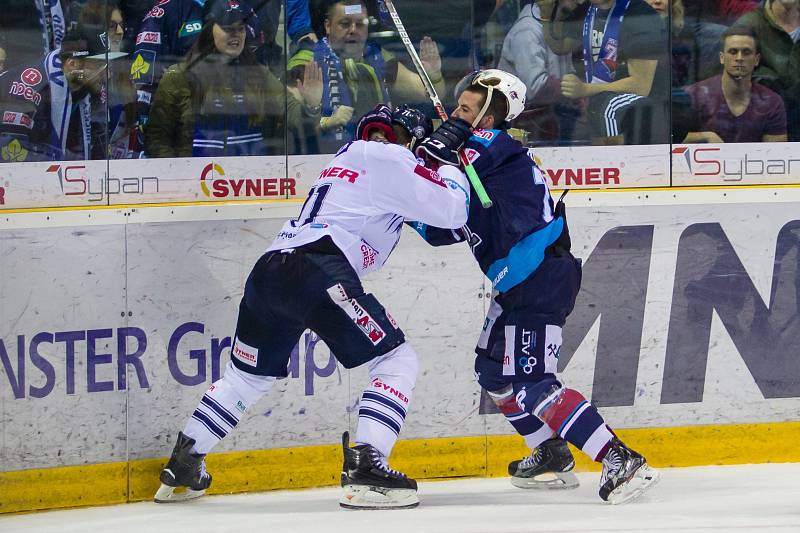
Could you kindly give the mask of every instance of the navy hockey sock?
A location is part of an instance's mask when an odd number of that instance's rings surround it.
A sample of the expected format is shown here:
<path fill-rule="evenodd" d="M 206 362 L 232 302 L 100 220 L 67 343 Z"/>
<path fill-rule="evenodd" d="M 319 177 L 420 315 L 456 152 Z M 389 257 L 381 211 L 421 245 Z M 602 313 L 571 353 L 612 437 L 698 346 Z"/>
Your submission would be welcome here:
<path fill-rule="evenodd" d="M 513 387 L 510 385 L 498 391 L 486 391 L 498 408 L 513 427 L 524 438 L 526 443 L 531 450 L 537 448 L 540 444 L 549 439 L 553 436 L 553 430 L 538 418 L 521 409 L 516 400 Z"/>
<path fill-rule="evenodd" d="M 594 461 L 600 461 L 607 450 L 613 435 L 596 408 L 589 403 L 580 393 L 572 389 L 562 387 L 555 390 L 535 407 L 534 414 L 540 418 L 554 431 L 560 436 L 589 455 Z"/>

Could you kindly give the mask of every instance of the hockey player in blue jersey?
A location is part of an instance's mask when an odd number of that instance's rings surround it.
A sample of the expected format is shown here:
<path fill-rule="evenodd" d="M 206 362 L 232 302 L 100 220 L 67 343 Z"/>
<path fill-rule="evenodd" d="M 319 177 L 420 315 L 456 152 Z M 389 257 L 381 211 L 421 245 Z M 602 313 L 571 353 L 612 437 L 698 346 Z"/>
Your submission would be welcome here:
<path fill-rule="evenodd" d="M 504 126 L 524 109 L 525 85 L 513 75 L 494 69 L 471 74 L 456 87 L 458 104 L 450 119 L 417 149 L 417 154 L 447 164 L 459 165 L 455 150 L 468 137 L 464 148 L 494 205 L 484 210 L 479 202 L 471 202 L 467 224 L 459 231 L 445 230 L 416 223 L 415 228 L 433 246 L 467 241 L 484 274 L 492 281 L 493 296 L 476 348 L 475 370 L 479 383 L 532 450 L 532 455 L 509 465 L 512 483 L 523 488 L 576 488 L 578 479 L 570 472 L 575 463 L 564 439 L 603 465 L 600 487 L 601 499 L 617 504 L 636 498 L 659 479 L 659 472 L 649 467 L 644 458 L 619 440 L 595 408 L 577 391 L 562 384 L 555 375 L 562 341 L 562 328 L 575 303 L 581 281 L 581 264 L 570 252 L 570 241 L 563 201 L 554 202 L 542 172 L 528 154 L 528 150 L 502 130 Z"/>
<path fill-rule="evenodd" d="M 319 335 L 346 369 L 367 365 L 371 379 L 360 398 L 354 448 L 349 446 L 348 433 L 343 436 L 342 506 L 353 508 L 403 508 L 418 505 L 416 481 L 388 467 L 388 458 L 400 432 L 413 395 L 417 371 L 417 357 L 397 323 L 373 295 L 365 292 L 359 277 L 381 268 L 397 245 L 406 218 L 458 229 L 466 222 L 469 192 L 466 177 L 454 167 L 443 168 L 441 175 L 421 165 L 409 149 L 433 130 L 429 119 L 413 108 L 401 106 L 393 112 L 381 105 L 358 122 L 358 140 L 345 144 L 316 180 L 297 218 L 286 222 L 265 254 L 256 262 L 245 285 L 231 355 L 222 378 L 210 386 L 178 438 L 172 456 L 160 476 L 162 484 L 154 499 L 160 503 L 201 496 L 212 480 L 204 467 L 204 456 L 237 425 L 243 413 L 270 390 L 277 379 L 286 377 L 290 354 L 307 327 Z M 188 489 L 183 494 L 174 492 L 179 486 Z"/>

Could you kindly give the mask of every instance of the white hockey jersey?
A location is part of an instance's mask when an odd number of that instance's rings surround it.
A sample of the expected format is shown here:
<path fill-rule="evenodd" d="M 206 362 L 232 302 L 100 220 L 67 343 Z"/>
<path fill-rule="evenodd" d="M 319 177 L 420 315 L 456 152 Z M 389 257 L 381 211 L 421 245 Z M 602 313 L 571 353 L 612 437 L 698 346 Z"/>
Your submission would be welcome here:
<path fill-rule="evenodd" d="M 423 166 L 407 148 L 401 146 L 371 141 L 354 141 L 344 146 L 319 176 L 312 187 L 297 219 L 286 221 L 268 251 L 293 248 L 316 241 L 328 234 L 345 255 L 359 276 L 378 269 L 385 263 L 400 238 L 403 221 L 407 219 L 438 227 L 455 229 L 463 226 L 467 220 L 470 189 L 465 176 L 458 168 L 443 165 L 438 174 Z"/>

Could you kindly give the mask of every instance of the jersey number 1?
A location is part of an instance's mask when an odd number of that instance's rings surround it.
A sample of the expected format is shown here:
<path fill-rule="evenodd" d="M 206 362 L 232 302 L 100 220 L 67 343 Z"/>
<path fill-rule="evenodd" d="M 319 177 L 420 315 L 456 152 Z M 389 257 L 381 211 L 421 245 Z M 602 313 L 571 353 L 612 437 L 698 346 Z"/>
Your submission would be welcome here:
<path fill-rule="evenodd" d="M 325 197 L 333 184 L 328 183 L 312 188 L 309 192 L 309 194 L 304 203 L 297 220 L 300 221 L 300 225 L 305 225 L 311 222 L 315 219 L 321 208 Z M 306 215 L 306 211 L 309 206 L 311 204 L 310 210 Z"/>

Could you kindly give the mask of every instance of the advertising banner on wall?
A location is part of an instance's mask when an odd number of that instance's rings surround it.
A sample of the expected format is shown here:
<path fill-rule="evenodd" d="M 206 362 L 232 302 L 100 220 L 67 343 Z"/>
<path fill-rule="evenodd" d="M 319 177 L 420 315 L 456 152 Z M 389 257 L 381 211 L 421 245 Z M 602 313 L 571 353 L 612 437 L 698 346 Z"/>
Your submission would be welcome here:
<path fill-rule="evenodd" d="M 530 152 L 544 172 L 552 188 L 561 189 L 593 189 L 649 187 L 665 187 L 670 185 L 669 162 L 664 156 L 669 151 L 669 145 L 632 146 L 589 146 L 567 147 L 543 147 L 531 149 Z"/>
<path fill-rule="evenodd" d="M 305 156 L 233 157 L 212 159 L 197 158 L 37 163 L 7 163 L 0 166 L 0 209 L 141 204 L 287 200 L 303 199 L 311 185 L 331 158 L 331 154 Z M 744 143 L 739 144 L 543 147 L 530 149 L 530 153 L 543 170 L 552 188 L 580 190 L 655 187 L 776 184 L 800 184 L 800 160 L 797 143 Z"/>
<path fill-rule="evenodd" d="M 712 185 L 800 184 L 800 143 L 738 143 L 734 144 L 675 145 L 671 146 L 673 186 Z"/>
<path fill-rule="evenodd" d="M 332 158 L 331 154 L 304 156 L 232 157 L 212 159 L 198 158 L 183 158 L 39 163 L 8 163 L 0 166 L 0 209 L 24 209 L 28 208 L 210 202 L 288 200 L 303 199 L 314 180 Z M 531 154 L 540 165 L 554 188 L 589 189 L 607 188 L 660 187 L 669 185 L 669 145 L 637 146 L 636 157 L 632 157 L 631 147 L 584 147 L 531 149 Z"/>
<path fill-rule="evenodd" d="M 52 163 L 11 163 L 0 166 L 0 184 L 3 188 L 1 208 L 16 209 L 43 207 L 93 207 L 105 205 L 117 205 L 290 199 L 303 198 L 309 186 L 305 181 L 309 176 L 296 174 L 287 175 L 286 157 L 262 157 L 205 159 L 201 158 L 95 161 Z"/>
<path fill-rule="evenodd" d="M 137 211 L 113 224 L 5 228 L 0 246 L 0 423 L 0 466 L 10 470 L 165 456 L 205 389 L 221 374 L 228 359 L 244 278 L 283 222 L 254 206 L 231 206 L 229 220 L 189 221 Z M 583 260 L 583 287 L 564 331 L 559 366 L 568 385 L 585 393 L 615 427 L 626 428 L 783 421 L 794 419 L 800 409 L 798 295 L 800 287 L 800 203 L 727 203 L 720 192 L 718 203 L 624 206 L 612 202 L 629 193 L 618 193 L 602 207 L 576 204 L 569 208 L 574 254 Z M 431 249 L 409 230 L 384 270 L 365 280 L 365 285 L 391 312 L 420 356 L 419 380 L 402 438 L 410 439 L 511 433 L 507 422 L 481 394 L 473 375 L 473 348 L 483 323 L 488 287 L 465 245 Z M 318 338 L 306 332 L 289 360 L 289 375 L 249 412 L 219 450 L 240 450 L 336 443 L 343 429 L 354 427 L 360 391 L 368 382 L 365 368 L 345 372 Z"/>

